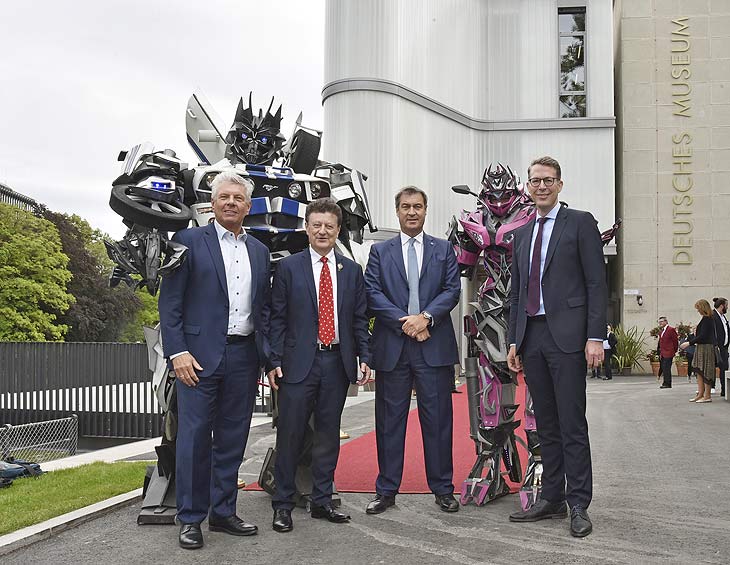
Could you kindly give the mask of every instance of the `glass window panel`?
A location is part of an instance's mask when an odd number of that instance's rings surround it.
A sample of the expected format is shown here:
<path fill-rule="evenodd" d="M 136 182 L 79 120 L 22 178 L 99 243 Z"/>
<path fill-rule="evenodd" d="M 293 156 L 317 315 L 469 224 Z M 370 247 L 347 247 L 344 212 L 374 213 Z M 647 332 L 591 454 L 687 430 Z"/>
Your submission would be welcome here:
<path fill-rule="evenodd" d="M 560 96 L 560 118 L 571 118 L 586 117 L 586 95 L 569 95 L 567 96 Z"/>
<path fill-rule="evenodd" d="M 559 33 L 569 33 L 578 31 L 585 32 L 585 9 L 575 9 L 559 10 Z"/>
<path fill-rule="evenodd" d="M 561 92 L 581 91 L 585 91 L 584 38 L 581 36 L 567 36 L 560 38 L 560 63 L 561 67 L 560 82 Z"/>

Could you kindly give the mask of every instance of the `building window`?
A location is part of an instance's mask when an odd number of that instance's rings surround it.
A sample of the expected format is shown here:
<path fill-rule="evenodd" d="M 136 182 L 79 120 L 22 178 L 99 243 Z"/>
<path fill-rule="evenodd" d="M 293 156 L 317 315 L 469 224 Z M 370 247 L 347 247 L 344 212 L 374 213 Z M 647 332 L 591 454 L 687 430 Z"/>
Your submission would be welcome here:
<path fill-rule="evenodd" d="M 559 47 L 560 53 L 559 100 L 560 118 L 574 118 L 586 116 L 586 79 L 585 50 L 586 38 L 585 25 L 586 7 L 567 7 L 558 9 Z"/>

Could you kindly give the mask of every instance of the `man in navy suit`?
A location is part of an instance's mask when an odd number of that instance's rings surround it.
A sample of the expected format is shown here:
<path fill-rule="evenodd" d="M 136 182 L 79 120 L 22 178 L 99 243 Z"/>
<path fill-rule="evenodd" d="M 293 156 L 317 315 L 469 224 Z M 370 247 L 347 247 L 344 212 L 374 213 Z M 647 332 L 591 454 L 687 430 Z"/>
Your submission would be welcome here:
<path fill-rule="evenodd" d="M 585 416 L 587 367 L 598 367 L 604 358 L 602 341 L 606 338 L 607 291 L 602 243 L 595 219 L 590 213 L 563 207 L 557 199 L 563 185 L 559 163 L 551 157 L 543 157 L 533 161 L 528 169 L 528 188 L 537 210 L 536 219 L 515 231 L 511 282 L 508 366 L 515 372 L 523 370 L 533 401 L 543 462 L 542 494 L 533 508 L 510 515 L 510 521 L 525 522 L 567 517 L 566 500 L 571 509 L 571 534 L 579 538 L 590 534 L 593 526 L 586 512 L 592 497 L 592 473 L 588 428 Z"/>
<path fill-rule="evenodd" d="M 159 304 L 163 348 L 171 363 L 177 378 L 178 429 L 176 447 L 176 478 L 177 518 L 181 525 L 179 543 L 185 549 L 195 549 L 204 545 L 200 524 L 208 516 L 210 530 L 243 536 L 257 534 L 257 527 L 236 517 L 237 479 L 248 436 L 260 368 L 266 365 L 268 350 L 268 312 L 270 301 L 270 270 L 268 249 L 242 230 L 242 221 L 250 209 L 253 183 L 232 172 L 222 172 L 213 180 L 211 202 L 216 220 L 207 226 L 179 231 L 172 239 L 188 247 L 186 262 L 162 280 Z"/>
<path fill-rule="evenodd" d="M 376 433 L 379 473 L 376 482 L 376 497 L 367 506 L 366 513 L 379 514 L 394 504 L 402 478 L 406 427 L 412 388 L 416 389 L 419 419 L 422 431 L 427 482 L 441 510 L 453 513 L 459 509 L 453 494 L 452 433 L 453 424 L 452 391 L 455 364 L 459 362 L 457 345 L 450 312 L 458 304 L 460 293 L 459 269 L 452 246 L 445 240 L 435 238 L 422 232 L 427 210 L 427 194 L 418 187 L 408 186 L 396 193 L 395 204 L 401 232 L 397 237 L 372 246 L 365 275 L 365 282 L 369 308 L 375 317 L 372 344 L 372 365 L 376 372 Z"/>
<path fill-rule="evenodd" d="M 291 514 L 294 504 L 296 470 L 308 421 L 313 413 L 315 432 L 311 468 L 312 477 L 311 516 L 335 523 L 349 522 L 350 517 L 332 508 L 332 487 L 340 446 L 340 419 L 350 383 L 364 384 L 370 377 L 368 324 L 362 269 L 355 263 L 333 251 L 342 224 L 342 210 L 332 198 L 323 198 L 308 204 L 305 214 L 306 229 L 310 244 L 308 249 L 283 259 L 277 266 L 272 293 L 271 328 L 271 364 L 274 368 L 268 375 L 272 389 L 278 390 L 279 416 L 277 427 L 276 458 L 274 474 L 276 491 L 272 499 L 274 514 L 272 526 L 276 532 L 287 532 L 293 529 Z"/>

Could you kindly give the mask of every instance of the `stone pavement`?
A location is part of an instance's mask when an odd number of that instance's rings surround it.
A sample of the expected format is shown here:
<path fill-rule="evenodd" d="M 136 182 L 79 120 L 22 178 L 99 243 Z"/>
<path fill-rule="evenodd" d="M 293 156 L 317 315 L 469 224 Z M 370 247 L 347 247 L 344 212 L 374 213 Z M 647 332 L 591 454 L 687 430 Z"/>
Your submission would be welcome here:
<path fill-rule="evenodd" d="M 489 563 L 730 563 L 730 404 L 716 396 L 712 403 L 697 405 L 687 402 L 695 386 L 675 377 L 673 389 L 660 390 L 652 377 L 619 377 L 610 382 L 588 380 L 589 418 L 594 467 L 594 499 L 590 510 L 595 532 L 583 540 L 570 537 L 567 519 L 514 525 L 506 519 L 518 506 L 517 496 L 508 496 L 482 507 L 465 506 L 456 514 L 440 513 L 431 495 L 400 495 L 396 507 L 379 516 L 367 516 L 363 510 L 371 495 L 343 493 L 343 507 L 354 519 L 346 526 L 312 519 L 300 508 L 294 511 L 295 530 L 287 535 L 272 532 L 269 496 L 260 492 L 241 492 L 238 499 L 239 515 L 259 525 L 259 536 L 243 539 L 204 530 L 207 546 L 191 553 L 177 547 L 175 526 L 136 526 L 137 505 L 123 508 L 3 557 L 3 564 L 50 563 L 197 563 L 329 563 L 466 564 Z M 253 428 L 241 477 L 250 482 L 256 480 L 263 455 L 273 443 L 273 431 L 265 425 Z M 371 430 L 374 423 L 372 400 L 346 408 L 342 426 L 354 437 Z"/>

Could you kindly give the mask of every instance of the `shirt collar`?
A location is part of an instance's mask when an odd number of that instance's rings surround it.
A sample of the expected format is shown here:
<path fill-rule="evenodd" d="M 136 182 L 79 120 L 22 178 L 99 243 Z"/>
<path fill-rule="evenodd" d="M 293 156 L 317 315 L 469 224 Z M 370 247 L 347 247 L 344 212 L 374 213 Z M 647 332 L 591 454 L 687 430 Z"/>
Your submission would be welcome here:
<path fill-rule="evenodd" d="M 561 206 L 560 202 L 557 202 L 555 206 L 544 216 L 541 216 L 548 219 L 550 219 L 555 220 L 557 216 Z M 541 217 L 538 213 L 536 218 L 536 222 L 537 224 L 537 219 Z"/>
<path fill-rule="evenodd" d="M 228 230 L 220 224 L 219 224 L 217 220 L 214 220 L 214 224 L 218 239 L 222 241 L 226 233 L 228 233 L 233 237 L 235 237 L 233 233 Z M 240 239 L 245 242 L 247 235 L 244 229 L 242 228 L 240 236 Z"/>
<path fill-rule="evenodd" d="M 309 245 L 310 257 L 313 265 L 320 262 L 322 256 L 315 250 Z M 335 257 L 334 248 L 328 252 L 326 256 L 329 263 L 334 264 L 335 262 Z"/>
<path fill-rule="evenodd" d="M 403 232 L 400 232 L 401 242 L 402 246 L 404 246 L 410 241 L 411 237 Z M 422 230 L 420 233 L 415 236 L 414 237 L 417 243 L 421 244 L 422 245 L 423 243 L 424 233 Z"/>

